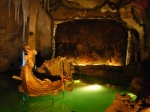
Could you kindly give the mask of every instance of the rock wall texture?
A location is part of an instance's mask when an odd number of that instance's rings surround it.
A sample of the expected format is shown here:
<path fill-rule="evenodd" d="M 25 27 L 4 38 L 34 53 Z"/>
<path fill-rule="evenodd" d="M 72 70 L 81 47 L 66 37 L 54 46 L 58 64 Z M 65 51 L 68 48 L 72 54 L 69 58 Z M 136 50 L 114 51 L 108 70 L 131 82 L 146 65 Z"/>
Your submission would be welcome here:
<path fill-rule="evenodd" d="M 3 0 L 1 0 L 0 3 L 1 11 L 0 9 L 1 14 L 0 23 L 0 63 L 1 61 L 0 68 L 0 72 L 4 72 L 4 71 L 8 70 L 8 69 L 10 65 L 10 63 L 17 61 L 20 57 L 21 59 L 21 47 L 23 44 L 21 36 L 22 32 L 22 21 L 21 17 L 20 20 L 17 24 L 17 20 L 16 22 L 13 11 L 10 12 L 10 15 L 7 8 L 7 1 Z M 13 6 L 12 8 L 14 8 Z"/>
<path fill-rule="evenodd" d="M 24 22 L 23 13 L 21 9 L 20 10 L 18 19 L 16 19 L 15 8 L 13 1 L 11 3 L 9 9 L 9 4 L 7 0 L 0 0 L 0 11 L 1 15 L 0 22 L 0 62 L 0 72 L 6 72 L 10 69 L 15 69 L 13 70 L 20 69 L 20 68 L 22 64 L 22 58 L 24 47 L 24 45 L 28 44 L 29 39 L 28 38 L 29 31 L 28 30 L 28 22 L 26 26 L 25 24 L 26 29 L 25 33 L 25 37 L 23 37 L 23 32 Z M 49 17 L 46 14 L 44 10 L 40 7 L 39 6 L 37 17 L 36 37 L 36 50 L 41 53 L 41 56 L 46 57 L 48 57 L 50 52 L 49 52 L 51 44 L 51 38 L 50 26 L 51 26 Z"/>
<path fill-rule="evenodd" d="M 20 6 L 19 17 L 15 9 L 16 5 L 13 0 L 11 3 L 5 0 L 0 0 L 0 12 L 1 13 L 0 24 L 0 72 L 8 71 L 10 67 L 14 67 L 18 62 L 18 69 L 22 62 L 22 53 L 24 45 L 30 43 L 35 43 L 34 47 L 38 52 L 39 62 L 40 58 L 47 59 L 51 58 L 51 55 L 54 55 L 55 47 L 55 42 L 52 40 L 55 35 L 55 31 L 57 27 L 57 24 L 70 20 L 76 19 L 101 17 L 104 18 L 111 18 L 121 20 L 126 23 L 128 28 L 133 28 L 138 31 L 139 35 L 141 55 L 142 59 L 144 59 L 150 56 L 150 44 L 149 46 L 150 41 L 148 31 L 149 33 L 150 20 L 149 22 L 150 14 L 150 2 L 146 0 L 143 1 L 137 0 L 133 3 L 127 4 L 127 1 L 122 1 L 122 3 L 113 0 L 110 2 L 99 2 L 95 0 L 91 4 L 85 0 L 80 0 L 71 2 L 68 0 L 63 0 L 58 2 L 51 0 L 49 7 L 48 8 L 44 0 L 39 0 L 41 1 L 39 7 L 37 8 L 36 23 L 34 30 L 35 35 L 33 36 L 36 38 L 30 38 L 30 34 L 34 33 L 30 31 L 32 24 L 29 18 L 33 18 L 31 12 L 29 17 L 27 17 L 28 23 L 27 21 L 26 26 L 25 39 L 23 39 L 24 19 L 23 15 L 24 13 Z M 130 56 L 132 52 L 131 45 L 131 37 L 129 33 L 127 57 L 127 64 L 130 60 Z M 32 7 L 35 7 L 34 3 L 32 1 Z M 137 6 L 140 4 L 142 6 Z"/>

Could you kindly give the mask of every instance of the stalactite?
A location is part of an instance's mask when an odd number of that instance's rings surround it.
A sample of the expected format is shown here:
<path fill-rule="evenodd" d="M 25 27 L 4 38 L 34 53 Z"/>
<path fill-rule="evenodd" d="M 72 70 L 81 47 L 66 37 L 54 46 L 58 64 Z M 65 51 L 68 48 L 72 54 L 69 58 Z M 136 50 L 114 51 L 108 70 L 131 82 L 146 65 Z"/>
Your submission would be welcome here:
<path fill-rule="evenodd" d="M 17 19 L 17 14 L 18 10 L 17 12 L 18 8 L 18 0 L 12 0 L 14 1 L 15 9 L 15 22 Z"/>
<path fill-rule="evenodd" d="M 22 0 L 22 4 L 23 16 L 23 40 L 24 42 L 25 35 L 26 29 L 25 31 L 26 27 L 25 26 L 27 25 L 28 11 L 28 0 Z"/>
<path fill-rule="evenodd" d="M 55 39 L 56 38 L 52 37 L 52 58 L 56 57 L 55 56 Z"/>
<path fill-rule="evenodd" d="M 46 8 L 47 0 L 44 0 L 44 10 L 46 10 Z"/>
<path fill-rule="evenodd" d="M 8 12 L 9 10 L 8 14 L 9 12 L 9 16 L 10 18 L 10 14 L 11 4 L 11 0 L 8 0 Z"/>
<path fill-rule="evenodd" d="M 21 4 L 22 5 L 23 14 L 24 18 L 23 16 L 24 21 L 23 24 L 24 22 L 23 27 L 23 40 L 24 42 L 25 32 L 25 26 L 27 23 L 28 9 L 28 0 L 22 0 L 22 3 L 21 2 L 21 0 L 13 0 L 15 7 L 15 22 L 16 20 L 18 24 L 19 23 L 20 9 Z M 12 0 L 7 1 L 9 2 L 9 18 L 10 16 L 11 2 L 11 1 Z"/>
<path fill-rule="evenodd" d="M 25 28 L 26 25 L 24 24 L 26 24 L 24 19 L 23 26 L 23 41 L 24 41 L 26 29 L 25 31 L 26 26 Z"/>
<path fill-rule="evenodd" d="M 47 10 L 49 13 L 49 0 L 47 0 Z"/>
<path fill-rule="evenodd" d="M 18 0 L 18 4 L 17 11 L 17 23 L 19 23 L 20 10 L 20 4 L 21 6 L 20 1 L 21 0 Z"/>
<path fill-rule="evenodd" d="M 13 0 L 15 7 L 15 22 L 16 20 L 18 24 L 19 22 L 20 11 L 20 7 L 21 5 L 20 0 Z M 11 4 L 11 0 L 9 0 L 9 18 L 10 16 L 10 10 Z"/>
<path fill-rule="evenodd" d="M 131 54 L 131 43 L 132 39 L 131 36 L 131 32 L 128 31 L 128 36 L 129 34 L 128 38 L 128 42 L 126 43 L 128 43 L 127 47 L 126 58 L 126 65 L 130 64 L 130 62 L 131 58 L 130 60 Z"/>

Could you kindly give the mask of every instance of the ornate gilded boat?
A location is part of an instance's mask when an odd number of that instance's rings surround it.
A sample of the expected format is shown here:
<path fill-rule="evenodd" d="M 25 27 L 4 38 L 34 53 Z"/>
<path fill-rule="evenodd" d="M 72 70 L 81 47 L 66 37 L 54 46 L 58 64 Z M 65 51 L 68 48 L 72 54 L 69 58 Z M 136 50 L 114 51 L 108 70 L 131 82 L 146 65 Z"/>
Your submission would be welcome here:
<path fill-rule="evenodd" d="M 42 66 L 36 69 L 36 71 L 37 73 L 48 74 L 52 76 L 58 76 L 61 78 L 55 81 L 51 81 L 51 79 L 47 78 L 46 78 L 43 80 L 40 79 L 34 75 L 33 70 L 33 64 L 31 60 L 29 61 L 27 60 L 25 64 L 22 68 L 22 70 L 20 74 L 20 77 L 16 76 L 11 77 L 14 78 L 22 81 L 22 82 L 18 87 L 20 92 L 24 92 L 28 94 L 30 96 L 41 96 L 49 94 L 57 94 L 60 92 L 58 91 L 63 91 L 66 89 L 70 91 L 72 91 L 73 87 L 73 81 L 72 77 L 73 69 L 71 64 L 69 60 L 65 58 L 59 57 L 49 60 L 45 61 Z"/>

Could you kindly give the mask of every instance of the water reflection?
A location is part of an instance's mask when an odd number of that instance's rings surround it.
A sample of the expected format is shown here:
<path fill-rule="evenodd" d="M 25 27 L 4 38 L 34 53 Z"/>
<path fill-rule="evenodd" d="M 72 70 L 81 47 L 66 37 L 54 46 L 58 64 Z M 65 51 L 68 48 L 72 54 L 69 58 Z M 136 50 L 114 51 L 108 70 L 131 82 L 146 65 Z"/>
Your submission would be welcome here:
<path fill-rule="evenodd" d="M 108 88 L 104 85 L 98 85 L 85 83 L 78 80 L 76 80 L 74 85 L 74 89 L 72 92 L 66 91 L 64 93 L 62 92 L 56 96 L 51 95 L 34 97 L 29 97 L 25 94 L 19 93 L 15 87 L 15 89 L 10 86 L 12 88 L 8 91 L 7 91 L 3 94 L 1 93 L 1 100 L 2 102 L 0 104 L 0 112 L 103 112 L 105 111 L 107 107 L 111 105 L 114 99 L 115 94 L 119 92 L 120 93 L 128 93 L 127 91 L 118 89 L 113 90 Z M 16 87 L 16 85 L 13 86 Z"/>

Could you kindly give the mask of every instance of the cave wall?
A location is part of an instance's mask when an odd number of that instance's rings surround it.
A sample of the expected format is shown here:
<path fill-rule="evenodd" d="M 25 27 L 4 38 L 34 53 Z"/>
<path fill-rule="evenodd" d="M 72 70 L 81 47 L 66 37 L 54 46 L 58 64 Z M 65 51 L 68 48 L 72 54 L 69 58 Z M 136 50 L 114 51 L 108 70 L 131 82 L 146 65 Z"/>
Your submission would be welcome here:
<path fill-rule="evenodd" d="M 35 46 L 36 50 L 40 53 L 40 57 L 42 57 L 45 59 L 55 55 L 55 32 L 58 24 L 67 21 L 71 21 L 77 19 L 93 19 L 97 18 L 104 19 L 111 19 L 123 22 L 129 29 L 132 28 L 137 30 L 139 34 L 141 55 L 142 60 L 143 60 L 150 56 L 150 52 L 149 48 L 150 48 L 149 30 L 150 22 L 149 20 L 150 16 L 149 12 L 150 8 L 149 1 L 145 0 L 143 1 L 137 0 L 133 3 L 129 4 L 128 1 L 123 1 L 119 8 L 119 2 L 114 3 L 116 2 L 113 0 L 110 2 L 106 2 L 104 1 L 98 2 L 95 0 L 90 3 L 85 0 L 71 1 L 67 0 L 57 1 L 49 0 L 50 5 L 47 6 L 44 0 L 40 0 L 42 1 L 37 9 L 38 10 L 36 14 L 37 18 L 35 27 L 35 40 L 33 40 L 36 44 Z M 23 39 L 23 13 L 24 12 L 20 11 L 19 21 L 15 20 L 15 5 L 12 0 L 11 4 L 10 15 L 9 14 L 9 9 L 8 5 L 9 5 L 8 1 L 4 0 L 0 0 L 1 15 L 0 22 L 0 49 L 0 73 L 9 70 L 11 64 L 12 69 L 19 60 L 19 66 L 22 58 L 22 53 L 24 45 L 27 44 L 30 37 L 28 32 L 30 24 L 28 23 L 26 27 L 26 36 L 24 42 Z M 131 34 L 130 30 L 128 33 L 129 34 L 128 45 L 127 57 L 130 57 L 132 51 L 131 47 L 132 41 Z M 28 21 L 30 21 L 30 17 L 28 17 Z M 141 9 L 142 11 L 138 10 Z M 32 16 L 32 14 L 29 15 Z"/>
<path fill-rule="evenodd" d="M 125 65 L 126 54 L 127 44 L 128 33 L 127 29 L 120 24 L 113 20 L 109 19 L 80 19 L 82 20 L 77 20 L 65 22 L 61 24 L 58 24 L 57 27 L 55 37 L 56 57 L 59 56 L 65 56 L 69 58 L 72 58 L 76 64 L 90 64 L 109 65 L 120 66 Z"/>
<path fill-rule="evenodd" d="M 22 60 L 24 45 L 32 43 L 32 44 L 36 43 L 36 45 L 32 46 L 32 48 L 36 47 L 36 49 L 42 58 L 43 57 L 50 58 L 50 54 L 51 40 L 50 20 L 46 13 L 41 6 L 39 6 L 37 7 L 36 18 L 36 28 L 34 28 L 34 24 L 33 24 L 29 23 L 29 18 L 32 18 L 27 16 L 27 23 L 25 26 L 25 31 L 23 34 L 24 26 L 24 18 L 23 11 L 20 6 L 19 16 L 15 12 L 15 5 L 13 1 L 10 3 L 6 0 L 0 0 L 0 5 L 1 11 L 0 9 L 1 14 L 0 23 L 0 66 L 0 72 L 6 72 L 10 70 L 20 70 L 21 67 L 23 63 Z M 34 38 L 30 35 L 33 33 L 33 30 L 36 38 L 37 39 L 32 39 Z M 31 16 L 33 12 L 34 14 L 35 16 L 35 12 L 33 11 L 31 12 Z M 33 16 L 33 21 L 35 20 Z M 30 24 L 30 28 L 29 29 L 29 24 Z M 34 5 L 33 8 L 35 9 Z M 17 15 L 17 19 L 16 17 Z"/>
<path fill-rule="evenodd" d="M 39 10 L 37 22 L 37 26 L 36 33 L 37 31 L 36 38 L 36 50 L 40 53 L 41 57 L 44 57 L 50 59 L 51 54 L 50 50 L 51 52 L 51 42 L 52 44 L 51 40 L 52 36 L 50 35 L 52 35 L 51 30 L 51 26 L 52 22 L 48 15 L 46 14 L 42 7 L 39 7 Z"/>
<path fill-rule="evenodd" d="M 22 52 L 21 47 L 22 49 L 23 44 L 21 36 L 22 32 L 22 18 L 19 19 L 18 24 L 16 20 L 15 21 L 14 10 L 10 10 L 10 15 L 9 13 L 7 5 L 7 1 L 5 0 L 0 0 L 0 11 L 1 15 L 0 22 L 0 63 L 0 72 L 4 72 L 8 70 L 10 66 L 16 66 L 11 63 L 19 64 L 17 62 L 21 60 L 20 58 L 22 57 Z M 12 9 L 14 9 L 14 5 L 12 3 Z"/>
<path fill-rule="evenodd" d="M 128 42 L 126 54 L 126 64 L 130 64 L 133 63 L 133 59 L 136 62 L 143 60 L 145 60 L 148 56 L 149 58 L 149 49 L 148 51 L 149 46 L 147 42 L 148 42 L 149 38 L 148 37 L 148 30 L 147 32 L 148 27 L 144 25 L 146 24 L 144 23 L 145 15 L 145 9 L 147 6 L 147 1 L 145 0 L 142 2 L 137 0 L 133 2 L 129 0 L 130 1 L 112 1 L 114 0 L 107 2 L 109 1 L 100 4 L 94 5 L 94 8 L 91 8 L 91 7 L 87 5 L 86 0 L 82 2 L 80 0 L 75 2 L 76 1 L 71 2 L 67 0 L 63 0 L 62 2 L 58 3 L 57 2 L 57 7 L 50 7 L 52 8 L 47 11 L 50 13 L 48 13 L 52 19 L 54 23 L 52 27 L 53 37 L 53 38 L 55 42 L 55 38 L 57 26 L 58 25 L 61 23 L 69 21 L 73 22 L 74 20 L 87 19 L 110 19 L 120 22 L 125 25 L 128 31 Z M 137 33 L 138 31 L 138 36 L 135 41 L 135 38 L 134 33 L 132 33 L 132 29 L 134 29 Z M 136 40 L 139 45 L 138 44 L 138 48 L 134 48 L 134 46 Z M 54 43 L 52 47 L 54 47 L 53 54 L 55 54 L 55 45 Z M 96 4 L 96 0 L 92 1 Z M 134 59 L 134 57 L 137 58 L 139 59 Z M 54 5 L 52 4 L 51 4 L 52 6 Z"/>

